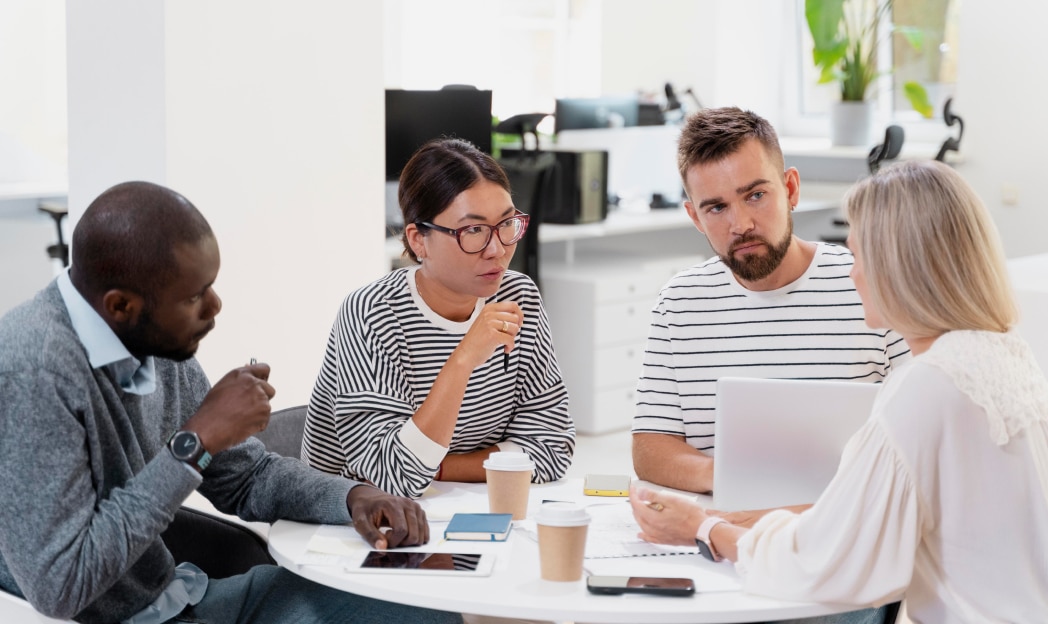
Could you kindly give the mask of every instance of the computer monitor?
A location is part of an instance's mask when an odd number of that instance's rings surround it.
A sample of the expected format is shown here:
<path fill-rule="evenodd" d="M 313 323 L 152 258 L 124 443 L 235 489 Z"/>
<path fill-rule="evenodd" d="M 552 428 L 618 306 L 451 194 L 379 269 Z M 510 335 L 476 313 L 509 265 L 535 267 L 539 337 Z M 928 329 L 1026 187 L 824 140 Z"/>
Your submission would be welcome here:
<path fill-rule="evenodd" d="M 385 97 L 386 180 L 396 180 L 413 153 L 427 141 L 441 137 L 455 137 L 467 140 L 486 153 L 492 153 L 492 140 L 491 91 L 471 88 L 448 88 L 439 90 L 416 90 L 386 89 Z"/>
<path fill-rule="evenodd" d="M 624 95 L 622 96 L 609 96 L 590 98 L 561 98 L 556 100 L 555 117 L 555 132 L 570 129 L 585 129 L 634 126 L 638 125 L 640 106 L 639 95 Z"/>

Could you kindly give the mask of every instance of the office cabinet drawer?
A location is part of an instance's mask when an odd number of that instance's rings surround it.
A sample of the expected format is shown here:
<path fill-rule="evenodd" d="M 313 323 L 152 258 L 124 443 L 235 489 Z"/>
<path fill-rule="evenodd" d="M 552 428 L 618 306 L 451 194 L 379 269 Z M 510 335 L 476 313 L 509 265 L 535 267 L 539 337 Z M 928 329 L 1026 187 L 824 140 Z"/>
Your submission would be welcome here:
<path fill-rule="evenodd" d="M 595 317 L 593 321 L 594 341 L 597 346 L 621 344 L 645 339 L 648 334 L 653 303 L 649 301 L 628 301 L 601 305 L 594 310 Z"/>
<path fill-rule="evenodd" d="M 595 350 L 593 363 L 594 387 L 601 388 L 635 385 L 640 376 L 644 349 L 644 342 L 638 342 L 619 346 L 599 348 Z"/>
<path fill-rule="evenodd" d="M 665 280 L 658 282 L 662 275 L 649 272 L 629 272 L 624 274 L 597 279 L 593 283 L 595 302 L 600 303 L 642 298 L 649 298 L 653 301 Z"/>
<path fill-rule="evenodd" d="M 601 390 L 595 393 L 593 405 L 594 409 L 586 428 L 588 434 L 598 434 L 616 430 L 630 429 L 635 411 L 635 381 L 634 384 Z"/>

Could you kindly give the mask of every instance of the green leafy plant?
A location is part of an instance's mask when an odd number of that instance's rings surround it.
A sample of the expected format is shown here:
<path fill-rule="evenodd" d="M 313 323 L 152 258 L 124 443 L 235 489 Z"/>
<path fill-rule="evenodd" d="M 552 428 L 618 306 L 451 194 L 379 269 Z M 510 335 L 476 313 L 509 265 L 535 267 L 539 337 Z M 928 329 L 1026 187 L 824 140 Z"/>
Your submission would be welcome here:
<path fill-rule="evenodd" d="M 864 101 L 871 84 L 878 76 L 876 54 L 879 36 L 901 35 L 916 50 L 920 51 L 923 44 L 923 32 L 917 28 L 896 25 L 890 34 L 880 35 L 880 27 L 891 10 L 892 0 L 805 0 L 805 17 L 814 42 L 813 61 L 821 73 L 819 83 L 840 82 L 842 101 Z M 903 87 L 905 95 L 915 110 L 927 118 L 933 116 L 933 109 L 923 85 L 909 80 Z"/>

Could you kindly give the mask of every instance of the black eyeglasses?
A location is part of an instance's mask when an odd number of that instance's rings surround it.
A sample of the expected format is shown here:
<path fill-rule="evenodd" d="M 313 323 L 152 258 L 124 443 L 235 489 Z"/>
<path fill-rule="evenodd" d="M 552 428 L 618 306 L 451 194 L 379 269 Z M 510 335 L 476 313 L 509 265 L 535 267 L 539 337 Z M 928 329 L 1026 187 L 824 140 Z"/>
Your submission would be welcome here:
<path fill-rule="evenodd" d="M 518 211 L 515 215 L 502 221 L 495 225 L 483 224 L 473 224 L 454 229 L 441 226 L 426 222 L 416 222 L 416 226 L 421 226 L 450 235 L 455 236 L 460 247 L 465 253 L 471 254 L 480 253 L 490 244 L 493 235 L 497 234 L 498 238 L 502 245 L 507 246 L 517 243 L 526 233 L 530 217 L 526 214 Z"/>

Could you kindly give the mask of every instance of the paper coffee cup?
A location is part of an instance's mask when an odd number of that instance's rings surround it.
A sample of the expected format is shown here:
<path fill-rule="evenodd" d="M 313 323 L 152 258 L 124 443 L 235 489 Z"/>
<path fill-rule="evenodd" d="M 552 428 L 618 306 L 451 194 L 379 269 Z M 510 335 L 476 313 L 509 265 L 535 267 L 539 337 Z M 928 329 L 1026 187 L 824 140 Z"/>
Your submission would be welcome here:
<path fill-rule="evenodd" d="M 546 503 L 541 506 L 535 517 L 538 533 L 541 578 L 550 581 L 579 581 L 582 577 L 587 533 L 590 517 L 585 509 L 572 503 Z"/>
<path fill-rule="evenodd" d="M 489 512 L 494 513 L 511 513 L 514 521 L 526 518 L 531 479 L 535 464 L 524 452 L 493 452 L 484 462 L 489 500 Z"/>

